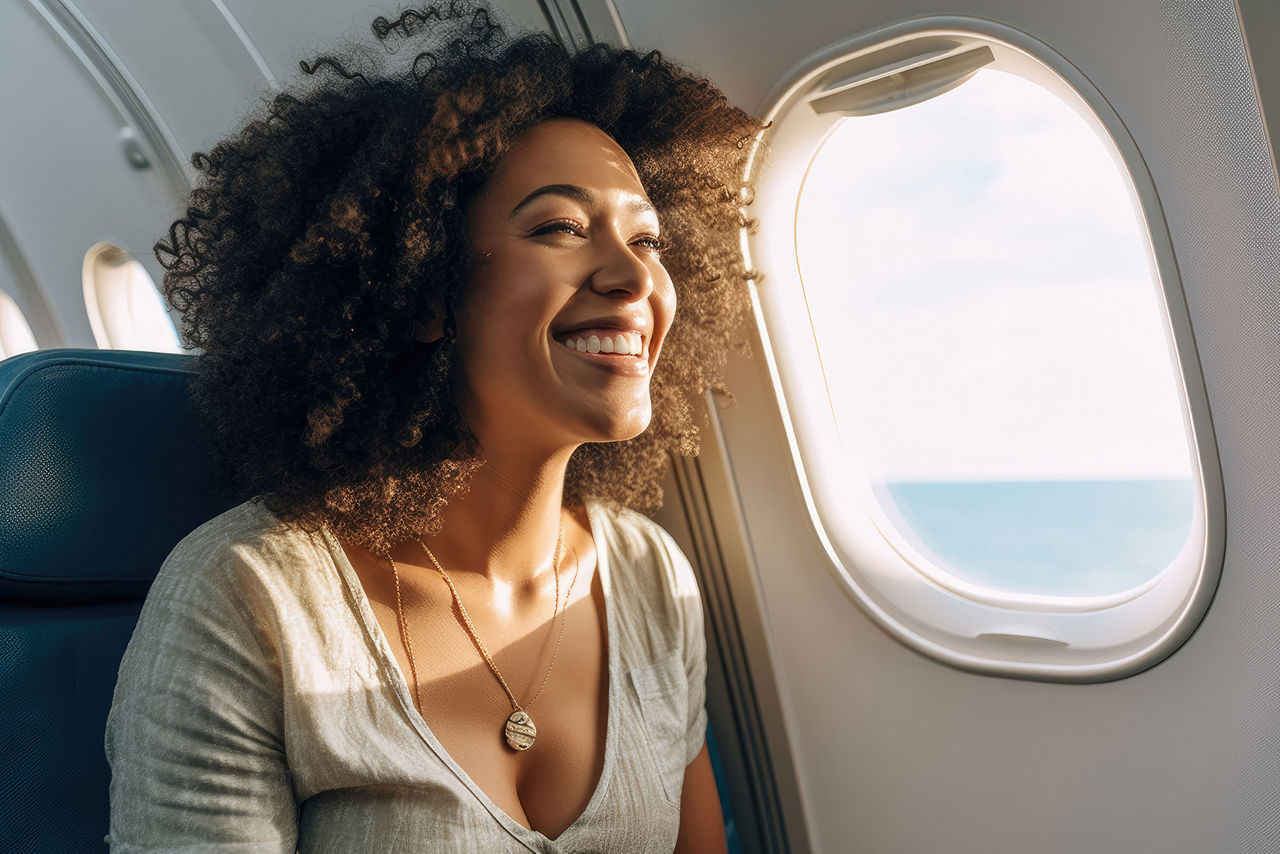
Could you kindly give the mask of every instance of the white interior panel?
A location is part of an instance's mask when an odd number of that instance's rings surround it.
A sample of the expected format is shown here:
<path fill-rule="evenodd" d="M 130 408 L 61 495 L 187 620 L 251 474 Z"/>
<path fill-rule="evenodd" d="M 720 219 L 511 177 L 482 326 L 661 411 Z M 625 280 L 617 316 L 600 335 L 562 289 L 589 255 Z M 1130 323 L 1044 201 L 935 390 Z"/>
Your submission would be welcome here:
<path fill-rule="evenodd" d="M 252 103 L 251 96 L 266 87 L 267 80 L 250 53 L 212 1 L 207 0 L 155 3 L 144 0 L 76 0 L 75 5 L 120 60 L 176 138 L 186 158 L 195 150 L 205 150 L 232 127 Z"/>
<path fill-rule="evenodd" d="M 1275 715 L 1280 649 L 1273 626 L 1280 603 L 1275 577 L 1277 484 L 1280 480 L 1273 443 L 1280 344 L 1274 336 L 1277 192 L 1233 6 L 1224 3 L 1124 2 L 1029 3 L 1024 0 L 968 0 L 945 11 L 986 17 L 1025 32 L 1060 52 L 1091 80 L 1123 120 L 1148 164 L 1170 228 L 1201 361 L 1223 469 L 1228 535 L 1221 585 L 1201 627 L 1177 652 L 1153 669 L 1120 681 L 1088 685 L 1047 684 L 961 672 L 913 653 L 877 629 L 833 579 L 805 514 L 798 484 L 778 477 L 791 469 L 786 435 L 764 359 L 732 362 L 731 383 L 742 405 L 719 415 L 751 545 L 811 838 L 817 851 L 910 852 L 1273 851 L 1280 847 L 1276 802 L 1279 738 Z M 705 2 L 694 5 L 658 0 L 616 0 L 628 34 L 637 48 L 658 48 L 705 71 L 746 108 L 763 111 L 787 81 L 858 33 L 938 9 L 922 0 L 870 0 L 864 3 Z"/>
<path fill-rule="evenodd" d="M 286 80 L 300 73 L 298 63 L 330 48 L 340 39 L 349 38 L 368 44 L 376 42 L 370 31 L 370 23 L 379 15 L 393 21 L 399 11 L 411 7 L 407 5 L 359 3 L 352 0 L 281 0 L 265 4 L 257 0 L 224 0 L 225 7 L 248 34 L 277 79 Z M 500 11 L 502 21 L 514 30 L 547 30 L 547 22 L 536 0 L 506 0 L 492 4 Z M 192 4 L 198 0 L 184 0 Z"/>
<path fill-rule="evenodd" d="M 104 240 L 133 252 L 157 282 L 163 273 L 150 251 L 179 208 L 169 186 L 155 168 L 138 172 L 125 161 L 120 138 L 123 121 L 99 88 L 36 12 L 24 3 L 0 4 L 0 33 L 4 33 L 4 50 L 0 52 L 0 153 L 0 205 L 15 241 L 53 314 L 64 341 L 41 341 L 42 346 L 95 347 L 83 300 L 82 261 L 89 247 Z"/>

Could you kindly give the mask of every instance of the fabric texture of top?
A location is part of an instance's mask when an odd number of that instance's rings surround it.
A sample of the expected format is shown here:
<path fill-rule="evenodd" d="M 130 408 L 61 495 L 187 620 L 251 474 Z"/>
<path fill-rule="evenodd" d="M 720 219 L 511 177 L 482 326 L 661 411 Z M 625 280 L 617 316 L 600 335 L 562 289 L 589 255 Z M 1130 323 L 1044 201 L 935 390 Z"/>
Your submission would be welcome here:
<path fill-rule="evenodd" d="M 701 749 L 705 733 L 705 643 L 701 605 L 692 568 L 668 533 L 640 513 L 595 499 L 586 502 L 605 602 L 609 696 L 603 769 L 585 811 L 554 840 L 521 825 L 494 804 L 447 753 L 413 705 L 408 685 L 340 543 L 327 529 L 314 535 L 282 523 L 255 497 L 202 525 L 176 545 L 156 577 L 122 661 L 104 742 L 112 772 L 109 841 L 112 852 L 507 852 L 664 852 L 675 848 L 684 770 Z"/>

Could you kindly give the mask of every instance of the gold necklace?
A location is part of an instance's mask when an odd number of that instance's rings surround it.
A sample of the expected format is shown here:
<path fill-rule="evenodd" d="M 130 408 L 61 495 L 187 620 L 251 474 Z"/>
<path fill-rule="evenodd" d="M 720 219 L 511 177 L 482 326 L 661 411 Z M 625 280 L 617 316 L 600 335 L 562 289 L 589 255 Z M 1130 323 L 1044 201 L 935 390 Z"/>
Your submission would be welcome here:
<path fill-rule="evenodd" d="M 475 630 L 453 582 L 425 543 L 420 538 L 419 543 L 446 582 L 462 617 L 467 631 L 488 665 L 501 684 L 511 703 L 513 711 L 506 721 L 504 728 L 505 740 L 510 747 L 518 751 L 528 750 L 536 739 L 536 728 L 527 710 L 536 701 L 547 681 L 555 662 L 567 619 L 567 607 L 578 576 L 579 566 L 576 550 L 570 548 L 575 558 L 575 571 L 565 598 L 565 608 L 552 656 L 545 675 L 533 697 L 523 707 L 519 704 Z M 404 615 L 397 566 L 388 553 L 395 582 L 397 613 L 402 642 L 405 647 L 410 666 L 415 702 L 420 715 L 422 711 L 415 661 Z M 556 584 L 556 597 L 553 612 L 553 621 L 559 609 L 560 592 L 558 571 L 565 528 L 562 521 L 553 561 L 553 568 Z"/>

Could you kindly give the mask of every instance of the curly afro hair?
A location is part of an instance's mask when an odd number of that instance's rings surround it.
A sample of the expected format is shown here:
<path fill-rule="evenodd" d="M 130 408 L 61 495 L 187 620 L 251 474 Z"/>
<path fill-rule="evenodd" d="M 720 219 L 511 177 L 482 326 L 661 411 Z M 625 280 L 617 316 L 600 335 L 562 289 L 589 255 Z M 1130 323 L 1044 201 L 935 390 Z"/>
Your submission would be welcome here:
<path fill-rule="evenodd" d="M 730 103 L 713 84 L 661 57 L 598 44 L 573 54 L 545 33 L 509 39 L 484 8 L 451 2 L 372 22 L 383 53 L 356 44 L 302 63 L 303 83 L 265 100 L 240 130 L 191 161 L 204 176 L 184 212 L 154 249 L 165 270 L 164 294 L 178 312 L 188 348 L 200 348 L 192 397 L 210 424 L 232 475 L 246 494 L 260 494 L 279 519 L 313 530 L 320 524 L 378 554 L 411 537 L 440 532 L 440 511 L 451 496 L 464 493 L 483 458 L 456 402 L 453 335 L 430 344 L 415 340 L 415 324 L 441 320 L 448 331 L 473 258 L 463 230 L 466 206 L 522 131 L 553 116 L 580 118 L 601 127 L 629 154 L 670 238 L 662 258 L 676 286 L 678 310 L 651 383 L 654 416 L 646 432 L 628 441 L 582 444 L 569 460 L 564 491 L 567 504 L 591 495 L 650 513 L 662 504 L 661 481 L 670 453 L 697 454 L 699 398 L 709 388 L 732 400 L 722 376 L 727 350 L 743 351 L 750 310 L 746 271 L 738 243 L 751 193 L 742 178 L 747 157 L 762 124 Z M 386 57 L 425 32 L 432 42 L 398 71 Z"/>

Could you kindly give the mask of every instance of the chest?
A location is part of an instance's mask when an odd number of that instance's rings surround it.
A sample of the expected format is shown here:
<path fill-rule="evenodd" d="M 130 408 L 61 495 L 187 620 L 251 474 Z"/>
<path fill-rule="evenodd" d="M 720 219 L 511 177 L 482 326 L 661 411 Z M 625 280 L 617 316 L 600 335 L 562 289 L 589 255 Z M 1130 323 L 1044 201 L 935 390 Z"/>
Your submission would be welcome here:
<path fill-rule="evenodd" d="M 551 606 L 544 613 L 502 614 L 476 598 L 466 606 L 474 632 L 467 629 L 446 588 L 434 584 L 410 592 L 402 582 L 401 607 L 397 608 L 395 588 L 373 567 L 357 568 L 371 607 L 425 723 L 447 753 L 486 796 L 517 822 L 554 839 L 583 813 L 592 797 L 604 766 L 609 706 L 609 661 L 606 604 L 593 550 L 580 558 L 579 577 L 570 596 L 553 618 Z M 531 718 L 536 731 L 533 747 L 515 751 L 505 742 L 504 727 L 513 707 L 506 689 L 477 647 L 478 636 L 509 690 Z"/>

